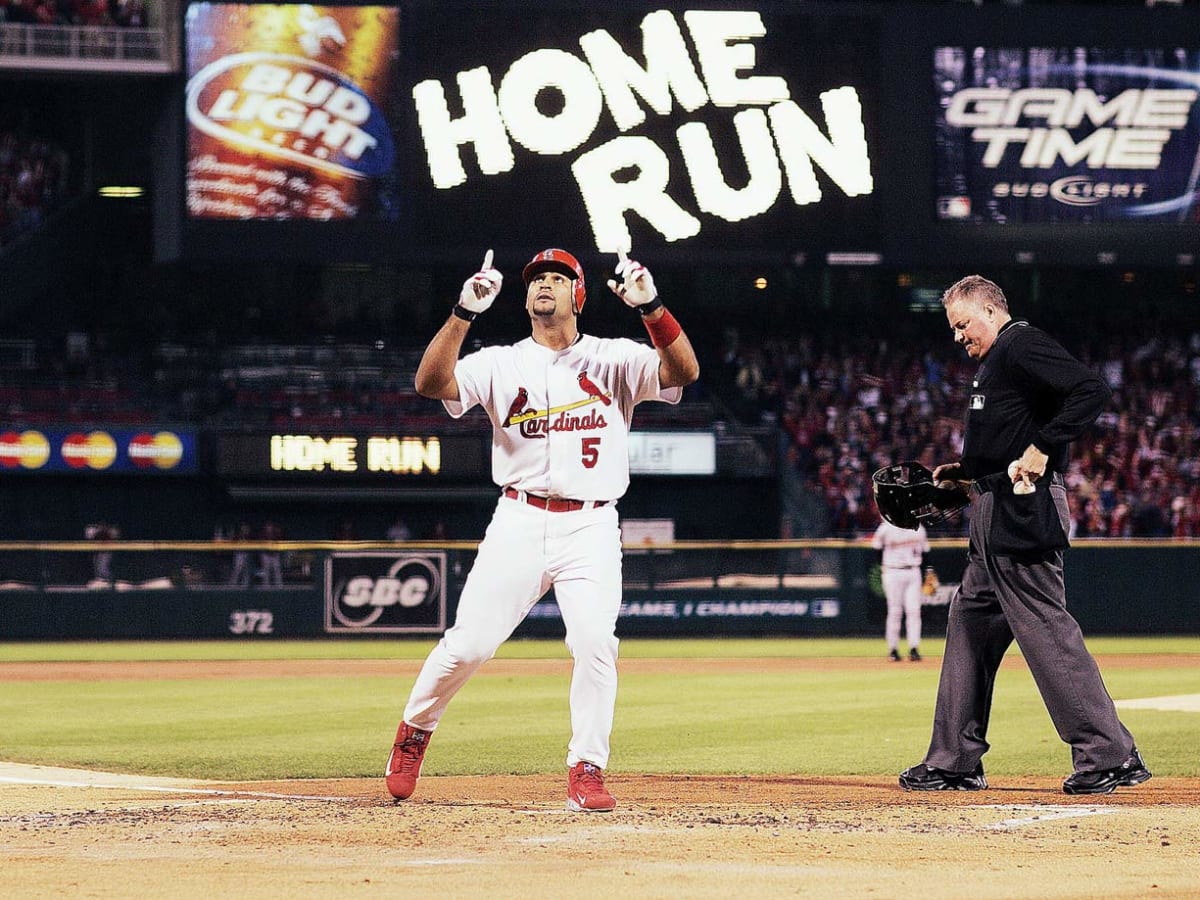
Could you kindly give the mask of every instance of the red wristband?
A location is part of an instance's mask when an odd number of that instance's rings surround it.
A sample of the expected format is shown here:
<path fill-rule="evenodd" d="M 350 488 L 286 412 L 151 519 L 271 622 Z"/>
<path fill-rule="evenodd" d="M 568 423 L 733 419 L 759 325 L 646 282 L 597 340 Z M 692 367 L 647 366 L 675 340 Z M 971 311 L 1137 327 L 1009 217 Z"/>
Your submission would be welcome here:
<path fill-rule="evenodd" d="M 654 320 L 642 319 L 655 348 L 665 348 L 675 341 L 682 332 L 681 327 L 669 310 L 664 309 L 661 316 Z"/>

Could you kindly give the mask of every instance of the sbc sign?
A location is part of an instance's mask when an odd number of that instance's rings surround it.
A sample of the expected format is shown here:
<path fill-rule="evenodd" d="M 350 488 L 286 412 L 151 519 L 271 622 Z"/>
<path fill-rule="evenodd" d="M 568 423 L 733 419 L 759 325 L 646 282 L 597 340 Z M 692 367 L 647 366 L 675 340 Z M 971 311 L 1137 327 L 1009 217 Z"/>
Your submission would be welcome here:
<path fill-rule="evenodd" d="M 325 631 L 329 633 L 440 633 L 446 629 L 446 554 L 440 551 L 399 553 L 387 551 L 334 553 L 325 560 Z"/>

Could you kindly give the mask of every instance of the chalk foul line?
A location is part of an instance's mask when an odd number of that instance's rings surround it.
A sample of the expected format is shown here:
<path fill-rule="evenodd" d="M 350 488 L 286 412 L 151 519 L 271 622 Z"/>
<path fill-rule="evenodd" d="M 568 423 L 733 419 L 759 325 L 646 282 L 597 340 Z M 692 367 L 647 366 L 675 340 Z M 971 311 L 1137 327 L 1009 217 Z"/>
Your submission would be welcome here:
<path fill-rule="evenodd" d="M 988 830 L 1006 831 L 1056 820 L 1087 817 L 1098 815 L 1112 814 L 1121 811 L 1117 807 L 1092 806 L 1040 805 L 1031 805 L 981 805 L 974 808 L 1016 812 L 1029 811 L 1030 815 L 1009 818 L 982 826 Z"/>
<path fill-rule="evenodd" d="M 221 797 L 244 797 L 261 799 L 304 800 L 334 802 L 348 802 L 353 798 L 294 794 L 213 787 L 197 787 L 197 782 L 182 779 L 160 778 L 16 764 L 0 762 L 0 784 L 8 784 L 68 788 L 142 791 L 146 792 Z"/>

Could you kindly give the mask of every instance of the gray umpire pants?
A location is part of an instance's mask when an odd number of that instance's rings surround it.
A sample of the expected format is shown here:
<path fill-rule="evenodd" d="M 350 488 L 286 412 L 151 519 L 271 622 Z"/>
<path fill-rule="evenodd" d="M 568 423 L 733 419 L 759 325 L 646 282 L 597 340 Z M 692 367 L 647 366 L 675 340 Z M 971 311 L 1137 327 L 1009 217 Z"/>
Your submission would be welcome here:
<path fill-rule="evenodd" d="M 1079 625 L 1066 608 L 1061 550 L 1032 561 L 989 553 L 989 537 L 996 495 L 973 492 L 968 559 L 961 586 L 951 603 L 930 748 L 924 763 L 951 772 L 971 772 L 988 750 L 987 729 L 996 675 L 1003 656 L 1015 637 L 1061 740 L 1071 745 L 1074 771 L 1096 771 L 1116 767 L 1128 759 L 1135 741 L 1119 719 L 1096 663 L 1086 648 Z M 1061 516 L 1067 511 L 1065 490 L 1058 483 L 1050 486 Z"/>

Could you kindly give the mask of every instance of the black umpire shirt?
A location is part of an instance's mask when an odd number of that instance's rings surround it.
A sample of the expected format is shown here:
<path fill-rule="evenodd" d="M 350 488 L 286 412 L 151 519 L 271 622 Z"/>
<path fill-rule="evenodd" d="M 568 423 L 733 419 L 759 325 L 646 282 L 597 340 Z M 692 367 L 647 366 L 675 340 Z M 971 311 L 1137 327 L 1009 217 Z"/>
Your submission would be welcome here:
<path fill-rule="evenodd" d="M 1093 423 L 1112 395 L 1102 378 L 1069 354 L 1055 339 L 1025 321 L 1012 319 L 1002 327 L 976 373 L 969 396 L 962 460 L 963 473 L 975 480 L 1007 469 L 1009 463 L 1020 457 L 1031 443 L 1048 456 L 1046 475 L 1066 470 L 1069 444 Z"/>

